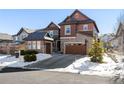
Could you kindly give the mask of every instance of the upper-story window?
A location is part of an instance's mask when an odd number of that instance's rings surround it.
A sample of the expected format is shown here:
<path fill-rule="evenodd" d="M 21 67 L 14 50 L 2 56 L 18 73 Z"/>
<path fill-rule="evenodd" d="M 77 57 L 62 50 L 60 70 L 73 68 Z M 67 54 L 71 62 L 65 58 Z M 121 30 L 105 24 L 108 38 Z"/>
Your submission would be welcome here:
<path fill-rule="evenodd" d="M 88 24 L 84 24 L 86 25 L 83 25 L 83 31 L 88 31 Z"/>
<path fill-rule="evenodd" d="M 53 31 L 50 31 L 49 33 L 50 37 L 53 37 L 54 34 Z"/>
<path fill-rule="evenodd" d="M 69 25 L 65 25 L 65 35 L 71 35 L 71 26 Z"/>

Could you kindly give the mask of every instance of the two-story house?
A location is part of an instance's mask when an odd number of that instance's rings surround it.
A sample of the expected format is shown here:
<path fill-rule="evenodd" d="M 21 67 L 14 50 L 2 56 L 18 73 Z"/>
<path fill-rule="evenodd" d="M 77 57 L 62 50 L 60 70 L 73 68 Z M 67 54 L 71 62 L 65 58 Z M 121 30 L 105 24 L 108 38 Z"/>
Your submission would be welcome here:
<path fill-rule="evenodd" d="M 16 35 L 13 35 L 13 41 L 17 44 L 23 43 L 24 40 L 23 39 L 25 38 L 30 34 L 36 30 L 29 29 L 27 28 L 23 28 L 23 26 Z"/>
<path fill-rule="evenodd" d="M 91 48 L 93 39 L 98 37 L 99 30 L 98 29 L 96 24 L 94 20 L 90 19 L 89 17 L 85 15 L 81 12 L 79 10 L 75 10 L 71 15 L 66 17 L 60 24 L 59 22 L 60 28 L 60 32 L 61 48 L 61 52 L 65 54 L 79 54 L 83 55 L 87 54 L 89 49 Z"/>

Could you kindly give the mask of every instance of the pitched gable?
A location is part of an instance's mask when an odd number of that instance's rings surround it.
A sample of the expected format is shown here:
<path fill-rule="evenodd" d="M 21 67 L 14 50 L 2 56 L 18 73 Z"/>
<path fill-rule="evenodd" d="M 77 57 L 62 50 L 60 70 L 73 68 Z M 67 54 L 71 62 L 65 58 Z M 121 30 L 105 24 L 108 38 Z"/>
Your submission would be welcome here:
<path fill-rule="evenodd" d="M 78 10 L 75 10 L 71 15 L 72 16 L 68 16 L 70 17 L 66 20 L 70 19 L 79 20 L 85 20 L 89 19 L 89 18 Z"/>
<path fill-rule="evenodd" d="M 66 17 L 64 21 L 62 21 L 59 25 L 70 23 L 79 23 L 90 22 L 94 22 L 94 21 L 84 14 L 78 10 L 75 10 L 71 15 Z"/>
<path fill-rule="evenodd" d="M 23 31 L 27 33 L 28 34 L 32 33 L 36 30 L 29 29 L 27 28 L 23 28 L 23 26 L 17 34 L 18 35 L 22 33 Z"/>
<path fill-rule="evenodd" d="M 120 23 L 117 30 L 116 34 L 116 38 L 117 37 L 122 34 L 122 31 L 124 31 L 124 24 L 122 23 Z"/>
<path fill-rule="evenodd" d="M 43 29 L 45 30 L 59 30 L 59 28 L 55 23 L 51 22 L 46 28 Z"/>

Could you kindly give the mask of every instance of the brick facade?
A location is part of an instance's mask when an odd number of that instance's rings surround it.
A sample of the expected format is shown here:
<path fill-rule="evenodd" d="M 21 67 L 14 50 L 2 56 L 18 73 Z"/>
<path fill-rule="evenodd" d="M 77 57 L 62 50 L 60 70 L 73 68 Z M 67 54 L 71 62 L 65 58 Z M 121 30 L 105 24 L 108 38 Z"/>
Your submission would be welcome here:
<path fill-rule="evenodd" d="M 85 15 L 80 12 L 80 11 L 77 10 L 73 12 L 72 15 L 67 17 L 64 21 L 59 24 L 60 26 L 60 32 L 61 48 L 61 52 L 65 53 L 65 48 L 66 44 L 73 43 L 79 43 L 83 45 L 87 44 L 85 45 L 87 45 L 86 47 L 86 51 L 88 54 L 89 48 L 90 50 L 92 43 L 94 37 L 95 39 L 98 33 L 99 32 L 97 27 L 94 21 Z M 70 29 L 71 33 L 70 35 L 66 35 L 65 32 L 65 27 L 66 25 L 70 25 Z M 87 25 L 87 31 L 84 31 L 83 26 L 86 25 Z"/>

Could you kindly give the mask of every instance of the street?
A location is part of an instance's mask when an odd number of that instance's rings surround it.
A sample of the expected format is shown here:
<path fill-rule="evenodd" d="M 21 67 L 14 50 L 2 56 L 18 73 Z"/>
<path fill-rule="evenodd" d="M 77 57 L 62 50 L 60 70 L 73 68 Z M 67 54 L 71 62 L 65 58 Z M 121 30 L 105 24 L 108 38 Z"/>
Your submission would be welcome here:
<path fill-rule="evenodd" d="M 84 75 L 69 73 L 58 72 L 42 71 L 29 71 L 25 72 L 21 72 L 5 73 L 0 73 L 0 84 L 109 84 L 110 82 L 110 78 L 97 76 L 91 75 Z"/>

